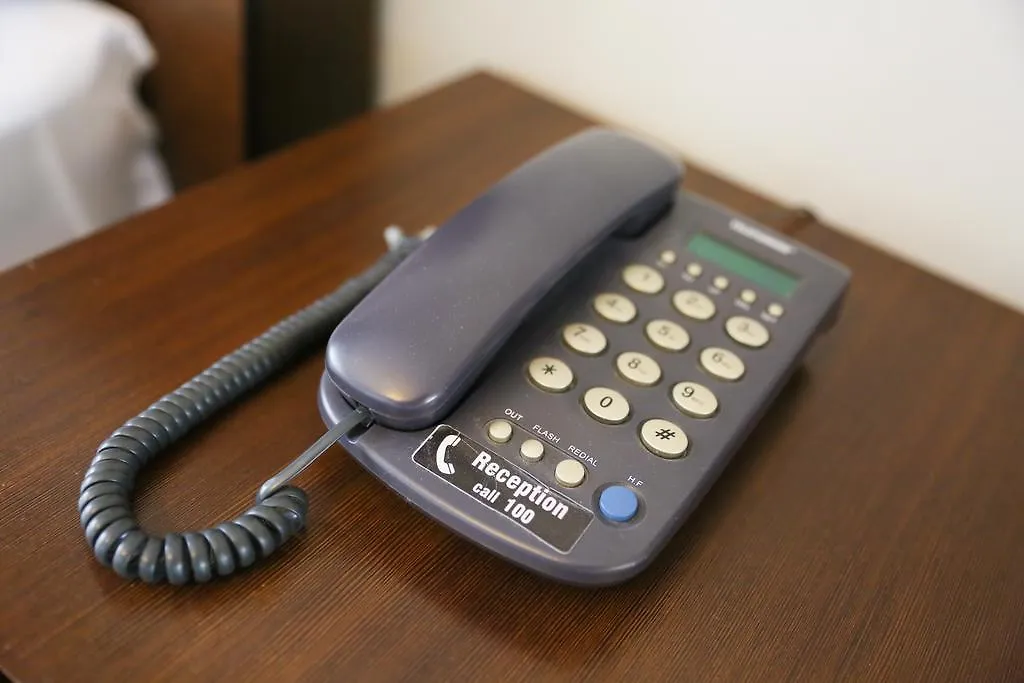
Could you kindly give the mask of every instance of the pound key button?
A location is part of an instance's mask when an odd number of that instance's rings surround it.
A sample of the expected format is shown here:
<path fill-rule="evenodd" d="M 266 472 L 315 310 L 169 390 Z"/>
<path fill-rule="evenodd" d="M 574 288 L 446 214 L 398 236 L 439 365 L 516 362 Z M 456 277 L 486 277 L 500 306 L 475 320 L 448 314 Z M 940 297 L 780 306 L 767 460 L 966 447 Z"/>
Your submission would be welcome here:
<path fill-rule="evenodd" d="M 611 521 L 621 523 L 630 521 L 637 513 L 639 505 L 636 494 L 630 489 L 621 485 L 613 485 L 603 490 L 599 499 L 599 508 L 602 516 Z"/>

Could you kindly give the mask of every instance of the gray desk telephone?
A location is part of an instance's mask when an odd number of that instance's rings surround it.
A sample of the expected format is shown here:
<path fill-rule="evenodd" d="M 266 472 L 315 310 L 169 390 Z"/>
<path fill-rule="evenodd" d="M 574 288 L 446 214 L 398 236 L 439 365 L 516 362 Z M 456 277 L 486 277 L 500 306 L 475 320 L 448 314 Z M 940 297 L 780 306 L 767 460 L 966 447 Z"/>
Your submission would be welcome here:
<path fill-rule="evenodd" d="M 306 495 L 287 481 L 337 441 L 369 471 L 424 513 L 501 557 L 542 575 L 577 585 L 608 585 L 627 579 L 645 568 L 691 513 L 793 371 L 813 338 L 834 321 L 850 277 L 836 262 L 721 207 L 677 189 L 683 170 L 674 160 L 629 136 L 592 128 L 538 155 L 464 208 L 426 240 L 402 239 L 373 268 L 220 361 L 128 422 L 101 444 L 83 482 L 79 510 L 86 536 L 98 559 L 125 577 L 182 584 L 230 574 L 269 554 L 305 525 Z M 261 489 L 254 506 L 235 519 L 203 531 L 151 536 L 138 526 L 129 500 L 136 473 L 147 461 L 214 412 L 264 380 L 301 352 L 319 345 L 329 335 L 318 407 L 330 431 Z"/>

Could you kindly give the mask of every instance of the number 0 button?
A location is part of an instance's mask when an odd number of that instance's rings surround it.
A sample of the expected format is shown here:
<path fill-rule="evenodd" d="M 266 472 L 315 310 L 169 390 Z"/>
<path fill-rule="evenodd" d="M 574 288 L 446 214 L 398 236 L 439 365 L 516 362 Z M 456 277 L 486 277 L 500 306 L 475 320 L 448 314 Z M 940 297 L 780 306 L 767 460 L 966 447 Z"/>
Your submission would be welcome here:
<path fill-rule="evenodd" d="M 735 381 L 741 378 L 745 372 L 745 366 L 742 360 L 735 354 L 728 350 L 716 347 L 707 347 L 700 353 L 700 363 L 705 370 L 717 378 L 729 381 Z"/>
<path fill-rule="evenodd" d="M 585 392 L 583 399 L 583 407 L 590 416 L 600 422 L 608 424 L 620 424 L 626 421 L 630 414 L 630 405 L 625 397 L 615 390 L 603 387 L 594 387 Z"/>

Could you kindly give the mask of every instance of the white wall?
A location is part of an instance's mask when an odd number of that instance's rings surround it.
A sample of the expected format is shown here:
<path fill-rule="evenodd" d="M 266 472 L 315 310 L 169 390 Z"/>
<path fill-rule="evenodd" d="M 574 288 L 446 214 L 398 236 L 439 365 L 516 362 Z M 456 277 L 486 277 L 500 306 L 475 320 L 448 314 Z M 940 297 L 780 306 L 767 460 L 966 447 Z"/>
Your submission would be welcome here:
<path fill-rule="evenodd" d="M 929 268 L 1024 309 L 1024 85 L 1024 0 L 535 0 L 385 0 L 383 13 L 382 102 L 394 103 L 479 66 L 491 68 L 603 120 L 652 135 L 676 149 L 684 157 L 783 202 L 808 204 L 827 220 Z"/>

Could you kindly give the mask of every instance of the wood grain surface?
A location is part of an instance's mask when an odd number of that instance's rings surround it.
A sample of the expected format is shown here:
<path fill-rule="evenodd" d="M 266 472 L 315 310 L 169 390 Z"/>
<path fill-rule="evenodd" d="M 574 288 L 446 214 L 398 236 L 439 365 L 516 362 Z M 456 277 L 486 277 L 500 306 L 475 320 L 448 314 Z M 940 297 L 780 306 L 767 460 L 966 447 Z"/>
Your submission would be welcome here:
<path fill-rule="evenodd" d="M 349 681 L 556 680 L 717 681 L 752 680 L 1021 681 L 1024 667 L 1024 318 L 821 225 L 804 212 L 784 209 L 692 168 L 686 185 L 790 232 L 852 267 L 855 279 L 840 323 L 812 349 L 807 362 L 687 525 L 648 571 L 624 586 L 596 591 L 563 587 L 514 568 L 422 517 L 335 448 L 299 479 L 312 498 L 311 527 L 270 561 L 235 579 L 187 589 L 126 583 L 93 561 L 79 528 L 75 505 L 79 481 L 96 445 L 122 421 L 238 345 L 373 261 L 383 250 L 380 229 L 391 222 L 414 228 L 441 221 L 516 165 L 589 121 L 488 75 L 476 75 L 398 108 L 373 114 L 192 191 L 166 206 L 0 276 L 0 668 L 15 681 L 256 680 Z M 323 356 L 318 353 L 170 453 L 142 478 L 137 504 L 142 521 L 156 531 L 202 527 L 245 509 L 259 484 L 322 433 L 314 399 Z"/>

